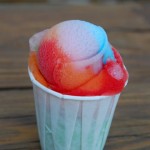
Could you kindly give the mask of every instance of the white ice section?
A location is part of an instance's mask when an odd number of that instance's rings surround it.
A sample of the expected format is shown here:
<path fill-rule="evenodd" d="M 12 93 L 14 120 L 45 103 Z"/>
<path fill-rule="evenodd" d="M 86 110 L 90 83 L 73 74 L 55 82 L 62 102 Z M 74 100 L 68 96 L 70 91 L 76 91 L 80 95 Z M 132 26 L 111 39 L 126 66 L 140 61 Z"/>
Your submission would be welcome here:
<path fill-rule="evenodd" d="M 100 27 L 93 24 L 89 23 L 85 21 L 77 20 L 68 20 L 70 21 L 65 21 L 56 25 L 55 27 L 56 27 L 58 42 L 59 44 L 57 45 L 61 46 L 65 54 L 67 54 L 71 59 L 75 61 L 80 60 L 87 59 L 94 56 L 101 51 L 104 45 L 107 44 L 107 36 L 104 30 Z"/>
<path fill-rule="evenodd" d="M 30 51 L 37 51 L 40 44 L 44 36 L 47 32 L 48 31 L 46 28 L 46 30 L 39 32 L 33 35 L 29 40 Z"/>
<path fill-rule="evenodd" d="M 114 78 L 118 80 L 122 79 L 124 74 L 119 64 L 115 65 L 117 64 L 114 65 L 110 68 L 108 69 L 108 73 Z"/>
<path fill-rule="evenodd" d="M 41 143 L 42 150 L 103 150 L 107 137 L 111 123 L 114 113 L 118 100 L 120 94 L 112 96 L 96 96 L 86 97 L 88 96 L 83 97 L 75 96 L 63 95 L 46 88 L 36 81 L 33 76 L 31 72 L 29 71 L 30 78 L 33 84 L 34 90 L 34 94 L 36 110 L 36 114 L 39 134 Z"/>
<path fill-rule="evenodd" d="M 30 51 L 38 51 L 38 49 L 40 45 L 42 40 L 50 40 L 54 39 L 58 42 L 57 45 L 70 59 L 73 66 L 80 70 L 83 70 L 90 66 L 93 70 L 94 73 L 96 74 L 101 70 L 103 65 L 109 57 L 109 59 L 114 59 L 114 56 L 107 38 L 107 35 L 104 29 L 101 27 L 85 21 L 77 20 L 68 20 L 70 21 L 65 21 L 58 24 L 49 29 L 40 32 L 35 34 L 31 37 L 29 41 Z M 58 58 L 60 57 L 56 58 L 56 62 L 60 59 Z M 50 52 L 55 54 L 55 51 Z M 66 65 L 68 64 L 64 64 L 64 66 Z"/>

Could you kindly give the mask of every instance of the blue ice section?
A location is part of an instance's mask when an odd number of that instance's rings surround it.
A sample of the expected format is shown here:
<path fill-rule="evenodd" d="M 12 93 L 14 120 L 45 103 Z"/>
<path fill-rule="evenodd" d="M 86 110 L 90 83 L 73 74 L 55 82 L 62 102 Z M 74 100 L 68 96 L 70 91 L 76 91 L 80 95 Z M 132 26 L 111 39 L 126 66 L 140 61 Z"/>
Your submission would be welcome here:
<path fill-rule="evenodd" d="M 89 29 L 87 30 L 90 30 L 93 35 L 92 35 L 97 41 L 100 45 L 99 52 L 102 52 L 103 54 L 103 63 L 106 64 L 107 59 L 110 59 L 115 60 L 115 58 L 112 50 L 110 45 L 108 41 L 107 35 L 105 31 L 102 27 L 94 25 L 94 24 L 84 21 L 83 22 L 87 25 L 85 26 Z"/>
<path fill-rule="evenodd" d="M 103 62 L 105 65 L 108 58 L 112 60 L 115 60 L 114 54 L 109 43 L 107 43 L 106 48 L 106 50 L 103 57 Z"/>
<path fill-rule="evenodd" d="M 99 52 L 102 52 L 103 54 L 103 63 L 106 64 L 107 60 L 108 59 L 115 60 L 114 54 L 112 50 L 109 42 L 108 41 L 107 35 L 105 31 L 102 27 L 98 26 L 96 26 L 97 30 L 95 36 L 97 40 L 100 44 Z"/>

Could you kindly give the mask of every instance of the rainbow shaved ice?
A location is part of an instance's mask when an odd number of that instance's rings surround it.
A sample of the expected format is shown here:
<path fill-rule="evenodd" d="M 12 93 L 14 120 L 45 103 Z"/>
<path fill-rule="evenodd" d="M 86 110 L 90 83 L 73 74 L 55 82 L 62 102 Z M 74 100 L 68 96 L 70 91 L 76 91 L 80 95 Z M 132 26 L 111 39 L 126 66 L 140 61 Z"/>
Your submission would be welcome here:
<path fill-rule="evenodd" d="M 105 30 L 101 27 L 84 21 L 76 20 L 68 20 L 60 23 L 50 28 L 36 34 L 31 37 L 29 41 L 30 48 L 29 63 L 29 75 L 33 85 L 34 96 L 36 113 L 38 129 L 40 140 L 42 150 L 99 150 L 103 150 L 109 131 L 115 110 L 121 92 L 125 86 L 128 79 L 128 73 L 123 63 L 121 56 L 114 47 L 112 47 L 108 40 Z"/>
<path fill-rule="evenodd" d="M 98 96 L 105 95 L 105 96 L 118 94 L 122 91 L 128 78 L 128 73 L 124 66 L 122 59 L 120 55 L 115 48 L 111 46 L 108 40 L 107 35 L 105 31 L 102 27 L 89 23 L 85 21 L 75 20 L 68 20 L 70 21 L 65 21 L 58 24 L 49 29 L 43 31 L 43 32 L 36 34 L 32 37 L 30 50 L 29 63 L 29 67 L 35 78 L 38 81 L 43 85 L 51 89 L 60 93 L 69 95 L 78 96 Z"/>

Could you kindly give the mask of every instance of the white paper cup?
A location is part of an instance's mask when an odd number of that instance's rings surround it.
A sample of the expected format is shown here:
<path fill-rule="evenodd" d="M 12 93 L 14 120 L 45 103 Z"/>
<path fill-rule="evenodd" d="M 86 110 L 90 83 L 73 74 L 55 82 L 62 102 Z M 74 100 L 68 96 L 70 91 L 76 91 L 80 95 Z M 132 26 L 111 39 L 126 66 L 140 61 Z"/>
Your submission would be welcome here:
<path fill-rule="evenodd" d="M 29 69 L 29 75 L 33 85 L 36 114 L 38 129 L 42 150 L 103 150 L 108 134 L 114 113 L 120 94 L 115 95 L 111 96 L 74 96 L 64 95 L 54 91 L 45 87 L 35 80 L 32 74 Z"/>

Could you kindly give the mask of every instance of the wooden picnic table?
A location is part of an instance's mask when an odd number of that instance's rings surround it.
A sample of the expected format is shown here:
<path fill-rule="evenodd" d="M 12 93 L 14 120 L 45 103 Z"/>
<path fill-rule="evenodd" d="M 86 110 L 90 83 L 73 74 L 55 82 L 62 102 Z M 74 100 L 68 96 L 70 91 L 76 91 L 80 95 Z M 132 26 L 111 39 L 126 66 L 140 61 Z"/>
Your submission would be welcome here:
<path fill-rule="evenodd" d="M 115 114 L 107 142 L 104 150 L 150 150 L 150 4 L 146 4 L 126 3 L 128 4 L 106 5 L 81 5 L 77 4 L 71 5 L 53 5 L 55 6 L 41 4 L 23 5 L 0 5 L 0 150 L 40 150 L 40 146 L 39 141 L 36 123 L 34 103 L 32 89 L 32 85 L 29 79 L 27 71 L 27 64 L 29 49 L 28 40 L 33 34 L 62 21 L 70 19 L 78 19 L 85 20 L 104 27 L 108 33 L 109 41 L 120 51 L 130 75 L 129 82 L 127 86 L 121 95 L 119 102 L 116 109 Z"/>

